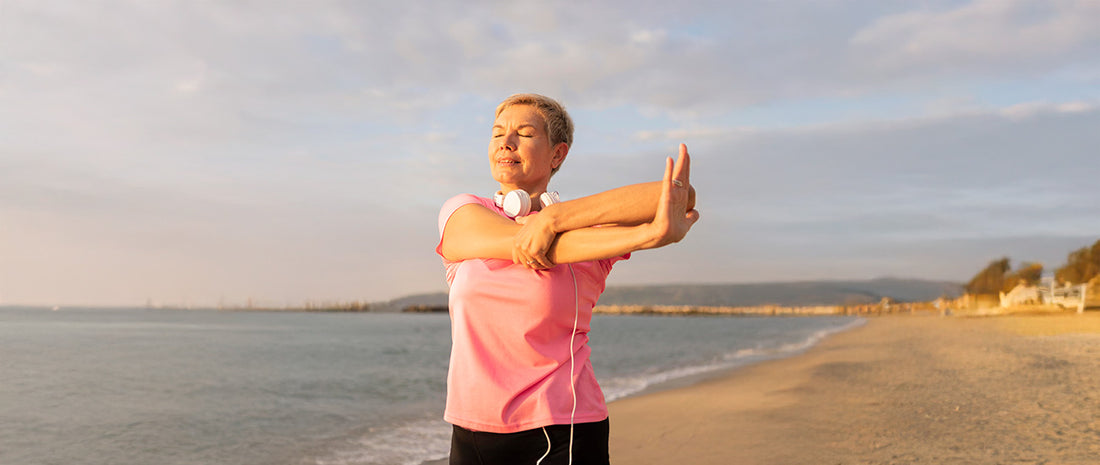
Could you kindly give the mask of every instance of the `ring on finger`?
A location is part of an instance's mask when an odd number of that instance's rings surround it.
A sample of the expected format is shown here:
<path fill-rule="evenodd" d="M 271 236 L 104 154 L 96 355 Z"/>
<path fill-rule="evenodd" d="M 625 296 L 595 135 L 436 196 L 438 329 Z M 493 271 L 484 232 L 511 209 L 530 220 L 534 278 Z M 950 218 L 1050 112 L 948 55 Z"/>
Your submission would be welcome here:
<path fill-rule="evenodd" d="M 677 187 L 683 187 L 683 182 L 677 179 L 671 179 L 672 183 Z"/>

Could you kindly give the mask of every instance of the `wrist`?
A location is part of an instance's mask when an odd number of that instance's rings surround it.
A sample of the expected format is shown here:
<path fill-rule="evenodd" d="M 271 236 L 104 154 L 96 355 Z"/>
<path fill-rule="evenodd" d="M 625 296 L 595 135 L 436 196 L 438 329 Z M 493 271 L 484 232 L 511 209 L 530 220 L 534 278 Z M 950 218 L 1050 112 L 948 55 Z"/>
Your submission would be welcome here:
<path fill-rule="evenodd" d="M 538 219 L 544 222 L 547 226 L 549 230 L 556 234 L 563 232 L 561 219 L 560 216 L 560 204 L 552 204 L 542 208 L 538 215 Z"/>
<path fill-rule="evenodd" d="M 656 226 L 651 222 L 647 222 L 638 225 L 634 227 L 638 235 L 639 250 L 659 248 L 663 245 L 661 242 L 662 236 Z"/>

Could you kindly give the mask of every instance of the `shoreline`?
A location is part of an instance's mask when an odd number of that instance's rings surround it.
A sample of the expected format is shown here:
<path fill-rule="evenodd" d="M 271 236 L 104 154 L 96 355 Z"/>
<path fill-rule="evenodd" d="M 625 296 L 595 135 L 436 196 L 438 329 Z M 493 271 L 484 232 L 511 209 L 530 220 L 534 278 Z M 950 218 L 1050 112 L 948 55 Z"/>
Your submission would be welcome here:
<path fill-rule="evenodd" d="M 1100 312 L 982 316 L 894 315 L 861 318 L 866 323 L 828 336 L 802 352 L 659 384 L 609 403 L 611 424 L 610 451 L 612 464 L 793 464 L 967 464 L 1048 463 L 1092 465 L 1100 454 L 1100 402 L 1094 393 L 1100 391 Z M 446 458 L 421 465 L 446 465 Z"/>
<path fill-rule="evenodd" d="M 732 360 L 721 366 L 694 365 L 686 368 L 700 368 L 688 374 L 681 374 L 647 384 L 639 390 L 632 391 L 624 395 L 611 396 L 606 389 L 604 393 L 608 405 L 627 399 L 647 396 L 654 393 L 683 388 L 688 388 L 697 384 L 729 376 L 741 370 L 764 363 L 798 357 L 827 339 L 837 334 L 851 331 L 865 325 L 868 319 L 862 316 L 828 315 L 815 316 L 818 317 L 850 317 L 850 321 L 844 325 L 818 330 L 803 340 L 776 348 L 760 350 L 748 349 L 745 358 Z M 723 315 L 718 317 L 739 318 L 747 317 L 754 318 L 814 318 L 810 315 L 769 317 L 756 315 Z M 708 316 L 713 317 L 719 315 L 645 315 L 651 317 L 681 317 Z"/>
<path fill-rule="evenodd" d="M 743 367 L 693 385 L 640 394 L 611 402 L 611 463 L 774 464 L 835 463 L 990 463 L 1053 461 L 1066 464 L 1091 463 L 1100 455 L 1100 403 L 1094 394 L 1100 387 L 1100 313 L 985 317 L 891 316 L 868 318 L 866 325 L 832 335 L 802 353 Z"/>
<path fill-rule="evenodd" d="M 643 398 L 659 393 L 679 389 L 690 388 L 700 383 L 722 378 L 753 366 L 801 356 L 823 341 L 839 333 L 849 332 L 865 325 L 867 318 L 849 315 L 848 322 L 836 327 L 819 329 L 797 344 L 791 344 L 792 348 L 785 346 L 768 350 L 755 354 L 752 360 L 743 362 L 731 362 L 729 366 L 710 368 L 693 373 L 674 377 L 649 384 L 639 390 L 631 392 L 621 397 L 608 397 L 609 410 L 613 410 L 613 405 L 628 399 Z M 654 314 L 645 316 L 654 318 L 667 317 L 682 317 L 701 316 L 727 318 L 778 318 L 843 317 L 846 315 L 821 315 L 817 316 L 805 315 L 785 315 L 773 317 L 758 315 L 713 315 Z M 446 465 L 449 459 L 445 458 L 421 461 L 418 465 Z M 610 432 L 614 435 L 616 426 L 614 412 L 610 415 L 613 425 Z M 611 463 L 618 463 L 613 454 Z M 618 316 L 615 314 L 606 314 L 602 316 Z M 607 390 L 604 395 L 609 395 Z"/>

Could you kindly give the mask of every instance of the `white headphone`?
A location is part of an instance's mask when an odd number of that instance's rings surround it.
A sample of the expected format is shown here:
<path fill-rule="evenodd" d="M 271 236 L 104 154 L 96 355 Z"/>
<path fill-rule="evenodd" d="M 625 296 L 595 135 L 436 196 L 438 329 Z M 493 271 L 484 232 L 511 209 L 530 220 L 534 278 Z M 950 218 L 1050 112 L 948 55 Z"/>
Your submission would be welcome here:
<path fill-rule="evenodd" d="M 505 195 L 499 191 L 494 194 L 494 200 L 496 205 L 500 208 L 511 218 L 528 215 L 531 211 L 531 197 L 527 192 L 521 189 L 517 189 L 509 192 Z M 545 207 L 560 202 L 559 194 L 555 191 L 551 192 L 544 192 L 538 197 L 542 207 Z"/>

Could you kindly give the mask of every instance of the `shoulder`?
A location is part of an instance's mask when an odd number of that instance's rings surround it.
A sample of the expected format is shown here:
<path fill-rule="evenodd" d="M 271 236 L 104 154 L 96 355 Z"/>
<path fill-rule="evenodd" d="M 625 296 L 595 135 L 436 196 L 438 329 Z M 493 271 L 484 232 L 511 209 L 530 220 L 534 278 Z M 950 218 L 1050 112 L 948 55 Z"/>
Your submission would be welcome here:
<path fill-rule="evenodd" d="M 495 209 L 495 202 L 489 198 L 481 197 L 469 193 L 465 194 L 458 194 L 445 201 L 440 211 L 438 219 L 438 226 L 441 235 L 448 220 L 459 208 L 469 204 L 478 204 L 490 209 Z"/>
<path fill-rule="evenodd" d="M 495 209 L 495 203 L 492 199 L 478 196 L 471 194 L 458 194 L 445 201 L 440 211 L 440 221 L 443 222 L 460 207 L 470 204 L 478 204 L 491 209 Z"/>
<path fill-rule="evenodd" d="M 443 204 L 443 210 L 451 209 L 452 210 L 456 209 L 461 206 L 472 203 L 476 203 L 484 205 L 492 205 L 493 201 L 492 199 L 481 197 L 472 194 L 464 193 L 453 196 Z"/>

